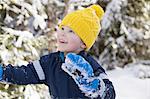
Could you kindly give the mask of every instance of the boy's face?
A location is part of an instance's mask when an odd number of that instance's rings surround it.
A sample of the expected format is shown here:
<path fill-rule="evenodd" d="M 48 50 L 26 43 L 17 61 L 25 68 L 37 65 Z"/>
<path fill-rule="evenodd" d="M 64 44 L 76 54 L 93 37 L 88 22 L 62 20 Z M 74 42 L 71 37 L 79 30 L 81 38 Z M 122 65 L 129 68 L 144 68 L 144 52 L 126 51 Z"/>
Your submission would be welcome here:
<path fill-rule="evenodd" d="M 85 44 L 82 42 L 78 35 L 75 34 L 69 27 L 63 26 L 61 29 L 59 28 L 56 29 L 57 35 L 57 39 L 58 49 L 57 47 L 58 51 L 67 52 L 73 52 L 77 53 L 86 48 Z"/>

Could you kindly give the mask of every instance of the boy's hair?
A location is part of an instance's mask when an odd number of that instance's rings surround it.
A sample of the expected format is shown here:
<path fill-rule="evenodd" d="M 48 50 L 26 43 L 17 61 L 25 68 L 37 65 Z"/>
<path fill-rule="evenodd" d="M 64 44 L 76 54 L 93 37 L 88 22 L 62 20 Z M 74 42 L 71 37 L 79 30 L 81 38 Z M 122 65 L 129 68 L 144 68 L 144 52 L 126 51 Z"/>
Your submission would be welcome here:
<path fill-rule="evenodd" d="M 85 9 L 75 11 L 68 14 L 67 14 L 59 25 L 59 27 L 66 26 L 70 27 L 81 39 L 85 44 L 87 48 L 85 49 L 88 50 L 91 48 L 95 41 L 100 31 L 100 21 L 102 18 L 104 14 L 104 12 L 102 8 L 98 5 L 91 5 L 90 7 L 84 8 Z"/>

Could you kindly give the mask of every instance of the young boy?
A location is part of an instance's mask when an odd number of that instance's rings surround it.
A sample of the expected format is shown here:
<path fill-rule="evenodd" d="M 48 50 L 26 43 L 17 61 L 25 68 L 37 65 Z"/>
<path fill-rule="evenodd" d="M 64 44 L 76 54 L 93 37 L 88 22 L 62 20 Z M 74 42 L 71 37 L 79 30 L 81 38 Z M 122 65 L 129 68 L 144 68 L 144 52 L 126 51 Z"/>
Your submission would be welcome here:
<path fill-rule="evenodd" d="M 93 5 L 89 7 L 82 10 L 79 10 L 72 12 L 65 16 L 61 23 L 60 22 L 59 27 L 56 31 L 58 34 L 57 40 L 58 46 L 58 51 L 53 53 L 49 53 L 48 55 L 43 56 L 38 60 L 34 61 L 26 66 L 21 66 L 15 67 L 10 64 L 9 65 L 4 67 L 0 66 L 0 80 L 12 83 L 13 84 L 23 85 L 32 84 L 44 84 L 48 86 L 49 88 L 50 95 L 55 99 L 69 99 L 67 98 L 75 99 L 79 99 L 77 98 L 84 99 L 92 98 L 101 99 L 115 99 L 115 93 L 114 88 L 111 82 L 107 77 L 107 76 L 104 70 L 86 51 L 88 51 L 94 43 L 97 37 L 100 30 L 100 21 L 104 13 L 102 9 L 99 5 Z"/>

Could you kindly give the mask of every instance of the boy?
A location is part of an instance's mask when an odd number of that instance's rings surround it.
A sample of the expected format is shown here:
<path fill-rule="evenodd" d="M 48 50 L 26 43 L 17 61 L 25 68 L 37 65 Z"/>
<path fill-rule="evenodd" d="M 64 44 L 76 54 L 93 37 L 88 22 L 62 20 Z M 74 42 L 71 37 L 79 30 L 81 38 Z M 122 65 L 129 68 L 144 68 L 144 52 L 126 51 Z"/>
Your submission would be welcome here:
<path fill-rule="evenodd" d="M 58 51 L 41 57 L 39 60 L 34 61 L 26 66 L 13 67 L 10 63 L 9 65 L 4 67 L 0 66 L 0 79 L 3 81 L 9 82 L 15 84 L 21 85 L 34 84 L 43 84 L 43 83 L 49 87 L 49 91 L 52 98 L 57 99 L 69 99 L 67 98 L 76 99 L 80 98 L 85 99 L 91 98 L 104 99 L 115 99 L 115 92 L 112 84 L 108 79 L 106 74 L 104 70 L 86 51 L 88 51 L 91 47 L 95 41 L 98 34 L 100 30 L 100 22 L 99 22 L 102 17 L 104 12 L 103 12 L 102 8 L 98 5 L 93 5 L 89 7 L 82 10 L 78 10 L 70 13 L 64 17 L 64 18 L 60 24 L 58 29 L 56 31 L 58 34 L 57 40 L 58 46 Z"/>

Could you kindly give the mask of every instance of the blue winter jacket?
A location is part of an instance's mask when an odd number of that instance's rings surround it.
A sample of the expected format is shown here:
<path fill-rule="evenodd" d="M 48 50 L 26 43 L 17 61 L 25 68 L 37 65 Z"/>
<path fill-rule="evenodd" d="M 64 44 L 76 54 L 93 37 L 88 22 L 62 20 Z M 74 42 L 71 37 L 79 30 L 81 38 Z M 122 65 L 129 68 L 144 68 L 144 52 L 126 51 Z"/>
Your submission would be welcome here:
<path fill-rule="evenodd" d="M 9 65 L 3 68 L 3 75 L 2 79 L 7 82 L 20 85 L 33 84 L 44 84 L 48 86 L 49 88 L 50 95 L 55 99 L 69 99 L 67 98 L 76 99 L 78 98 L 83 99 L 87 99 L 89 98 L 85 96 L 78 87 L 77 85 L 71 76 L 70 76 L 60 68 L 65 59 L 63 53 L 58 51 L 58 52 L 51 53 L 47 55 L 43 56 L 38 60 L 34 61 L 30 63 L 26 66 L 22 65 L 22 66 L 15 67 L 9 64 Z M 82 51 L 78 54 L 85 58 L 91 65 L 94 71 L 95 76 L 99 75 L 101 73 L 105 73 L 104 69 L 86 52 L 84 51 Z M 111 82 L 107 79 L 103 79 L 106 87 L 105 95 L 106 93 L 105 99 L 115 99 L 115 93 L 114 88 Z M 100 99 L 100 97 L 96 98 L 99 99 Z"/>

